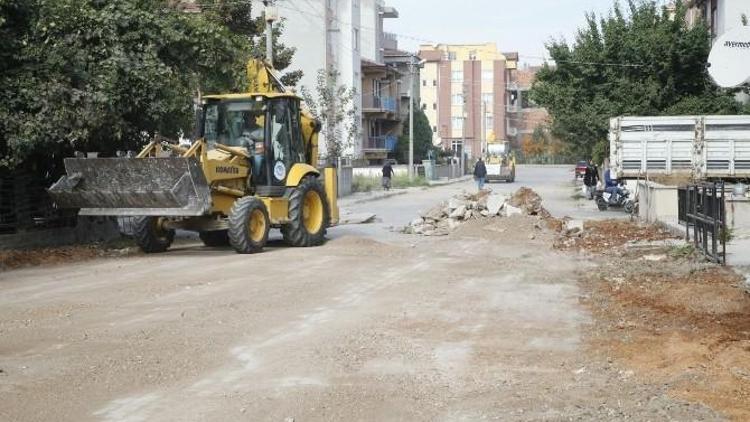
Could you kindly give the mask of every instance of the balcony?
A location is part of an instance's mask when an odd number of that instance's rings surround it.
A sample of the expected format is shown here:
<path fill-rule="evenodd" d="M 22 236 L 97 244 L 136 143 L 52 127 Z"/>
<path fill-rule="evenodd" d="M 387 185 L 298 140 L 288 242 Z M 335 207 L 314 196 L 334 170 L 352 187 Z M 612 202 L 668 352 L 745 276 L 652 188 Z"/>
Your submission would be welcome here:
<path fill-rule="evenodd" d="M 393 97 L 386 96 L 364 95 L 362 99 L 363 107 L 364 112 L 376 113 L 381 112 L 397 113 L 398 109 L 398 101 Z"/>
<path fill-rule="evenodd" d="M 398 139 L 395 135 L 383 135 L 381 136 L 371 136 L 364 140 L 363 151 L 367 152 L 374 151 L 385 151 L 390 152 L 395 151 Z"/>

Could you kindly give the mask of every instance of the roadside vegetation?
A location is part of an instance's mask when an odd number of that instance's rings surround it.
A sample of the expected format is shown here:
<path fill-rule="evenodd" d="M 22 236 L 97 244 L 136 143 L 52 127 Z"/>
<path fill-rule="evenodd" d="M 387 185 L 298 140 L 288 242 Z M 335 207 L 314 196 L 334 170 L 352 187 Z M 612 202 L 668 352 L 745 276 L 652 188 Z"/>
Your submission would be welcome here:
<path fill-rule="evenodd" d="M 352 192 L 368 192 L 382 190 L 382 178 L 374 176 L 355 175 L 353 179 L 352 188 Z M 423 177 L 419 176 L 415 176 L 413 180 L 409 180 L 408 175 L 394 175 L 391 181 L 392 187 L 394 189 L 401 189 L 411 187 L 429 186 L 428 181 Z"/>
<path fill-rule="evenodd" d="M 568 153 L 579 158 L 593 157 L 600 163 L 608 154 L 607 136 L 609 119 L 621 115 L 735 114 L 747 111 L 734 99 L 735 92 L 718 88 L 710 79 L 705 65 L 711 46 L 711 38 L 705 22 L 699 22 L 692 27 L 687 24 L 685 2 L 678 1 L 674 12 L 655 2 L 628 0 L 623 8 L 616 1 L 609 16 L 587 15 L 587 25 L 580 29 L 575 40 L 570 44 L 564 40 L 556 40 L 547 45 L 548 53 L 555 64 L 545 64 L 538 74 L 530 93 L 531 99 L 538 105 L 547 109 L 551 116 L 549 132 L 552 137 L 563 142 Z"/>
<path fill-rule="evenodd" d="M 39 165 L 48 169 L 75 151 L 96 151 L 108 156 L 119 150 L 136 150 L 156 134 L 175 139 L 182 135 L 189 136 L 193 129 L 193 100 L 201 94 L 244 91 L 247 86 L 245 65 L 250 57 L 263 55 L 263 19 L 251 17 L 251 2 L 197 1 L 205 13 L 184 13 L 183 2 L 155 0 L 6 0 L 0 2 L 0 122 L 0 170 Z M 280 71 L 288 67 L 295 50 L 277 43 L 275 65 Z M 285 83 L 294 84 L 301 76 L 301 71 L 287 72 Z"/>

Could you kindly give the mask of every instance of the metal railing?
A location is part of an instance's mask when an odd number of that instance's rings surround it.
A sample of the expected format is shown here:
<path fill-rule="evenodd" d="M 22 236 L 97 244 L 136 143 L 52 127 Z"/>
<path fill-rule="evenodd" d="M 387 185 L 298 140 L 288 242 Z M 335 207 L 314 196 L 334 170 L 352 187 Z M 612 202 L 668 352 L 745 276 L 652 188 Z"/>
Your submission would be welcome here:
<path fill-rule="evenodd" d="M 381 136 L 371 136 L 364 141 L 363 149 L 366 150 L 394 151 L 396 147 L 398 139 L 395 135 L 383 135 Z"/>
<path fill-rule="evenodd" d="M 364 110 L 373 110 L 394 112 L 394 113 L 398 111 L 398 102 L 395 97 L 386 96 L 364 95 L 362 100 L 364 105 L 362 106 Z"/>
<path fill-rule="evenodd" d="M 693 245 L 699 250 L 711 261 L 721 264 L 726 264 L 726 243 L 728 236 L 726 225 L 726 214 L 724 188 L 724 182 L 714 182 L 692 185 L 688 185 L 684 190 L 684 194 L 678 193 L 678 212 L 679 218 L 685 218 L 686 228 L 686 240 L 690 241 L 692 231 Z"/>

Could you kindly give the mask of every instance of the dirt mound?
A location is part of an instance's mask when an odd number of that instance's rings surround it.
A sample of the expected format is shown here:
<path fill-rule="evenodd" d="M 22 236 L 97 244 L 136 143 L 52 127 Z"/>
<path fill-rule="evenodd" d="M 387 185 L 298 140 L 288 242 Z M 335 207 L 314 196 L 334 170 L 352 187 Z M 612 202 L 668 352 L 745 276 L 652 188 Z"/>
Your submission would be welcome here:
<path fill-rule="evenodd" d="M 8 270 L 22 267 L 44 265 L 51 265 L 81 261 L 102 257 L 122 256 L 128 254 L 135 253 L 135 249 L 128 247 L 120 249 L 114 249 L 101 245 L 76 245 L 74 246 L 69 246 L 23 250 L 0 250 L 0 271 Z"/>
<path fill-rule="evenodd" d="M 550 213 L 542 206 L 542 197 L 529 187 L 521 187 L 512 195 L 508 202 L 512 206 L 522 209 L 527 215 L 540 215 L 544 217 L 549 217 Z"/>

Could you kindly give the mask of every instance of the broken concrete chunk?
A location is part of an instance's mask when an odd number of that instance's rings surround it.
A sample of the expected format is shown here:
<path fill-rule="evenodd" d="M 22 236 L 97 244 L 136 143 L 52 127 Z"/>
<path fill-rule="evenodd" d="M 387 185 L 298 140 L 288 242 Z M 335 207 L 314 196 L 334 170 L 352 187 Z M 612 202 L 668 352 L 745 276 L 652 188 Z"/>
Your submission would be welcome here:
<path fill-rule="evenodd" d="M 420 217 L 417 218 L 411 221 L 409 225 L 412 226 L 418 226 L 423 224 L 424 223 L 424 219 Z"/>
<path fill-rule="evenodd" d="M 447 209 L 448 207 L 451 211 L 454 210 L 464 204 L 463 203 L 460 199 L 453 197 L 455 198 L 451 198 L 448 202 Z"/>
<path fill-rule="evenodd" d="M 520 208 L 513 206 L 509 204 L 505 204 L 504 210 L 506 218 L 515 215 L 519 215 L 523 214 L 523 212 Z"/>
<path fill-rule="evenodd" d="M 472 218 L 473 212 L 473 211 L 469 209 L 468 211 L 467 209 L 463 217 L 464 220 L 468 220 Z"/>
<path fill-rule="evenodd" d="M 451 218 L 462 218 L 466 212 L 466 208 L 463 204 L 451 212 L 449 216 Z"/>
<path fill-rule="evenodd" d="M 502 196 L 498 195 L 490 195 L 487 199 L 487 209 L 490 215 L 497 215 L 502 208 L 506 200 L 506 198 Z"/>
<path fill-rule="evenodd" d="M 482 211 L 481 209 L 480 215 L 485 217 L 489 216 L 489 211 L 485 209 L 483 209 Z"/>

